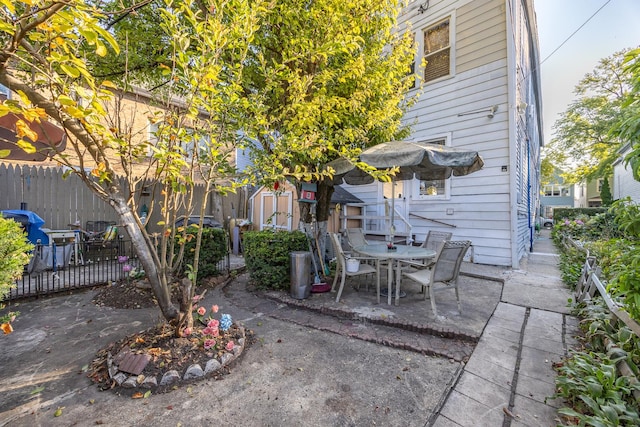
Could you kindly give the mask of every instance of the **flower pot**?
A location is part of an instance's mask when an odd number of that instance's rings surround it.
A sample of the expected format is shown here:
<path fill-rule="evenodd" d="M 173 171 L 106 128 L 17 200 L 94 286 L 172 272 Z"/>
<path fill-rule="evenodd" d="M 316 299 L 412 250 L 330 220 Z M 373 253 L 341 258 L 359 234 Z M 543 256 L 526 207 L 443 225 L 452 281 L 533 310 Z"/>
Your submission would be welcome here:
<path fill-rule="evenodd" d="M 347 259 L 346 262 L 346 271 L 349 272 L 356 272 L 359 270 L 360 262 L 359 260 L 355 259 Z"/>

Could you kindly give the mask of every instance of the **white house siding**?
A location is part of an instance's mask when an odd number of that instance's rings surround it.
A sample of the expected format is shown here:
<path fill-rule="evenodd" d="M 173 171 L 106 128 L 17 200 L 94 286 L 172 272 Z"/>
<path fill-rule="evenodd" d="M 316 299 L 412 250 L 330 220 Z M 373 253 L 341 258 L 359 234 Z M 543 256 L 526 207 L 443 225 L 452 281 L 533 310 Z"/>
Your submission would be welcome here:
<path fill-rule="evenodd" d="M 451 16 L 454 29 L 455 72 L 453 76 L 425 85 L 421 99 L 405 116 L 406 123 L 412 124 L 411 140 L 426 140 L 442 134 L 451 134 L 451 146 L 479 151 L 485 162 L 484 169 L 466 177 L 452 177 L 449 200 L 410 200 L 409 217 L 417 240 L 421 240 L 430 229 L 452 231 L 454 239 L 467 239 L 473 242 L 472 262 L 497 265 L 512 265 L 511 188 L 510 182 L 509 121 L 508 74 L 505 0 L 481 1 L 477 0 L 468 2 L 452 1 L 432 2 L 426 14 L 412 16 L 413 27 L 422 50 L 420 38 L 424 29 L 440 19 Z M 492 118 L 488 109 L 493 106 L 499 107 Z M 476 110 L 483 112 L 458 116 Z M 448 225 L 422 219 L 428 218 Z M 507 172 L 501 169 L 507 165 Z"/>
<path fill-rule="evenodd" d="M 633 178 L 633 174 L 631 169 L 622 159 L 630 152 L 630 147 L 626 146 L 624 151 L 620 152 L 621 159 L 614 164 L 613 175 L 613 198 L 617 200 L 622 198 L 629 197 L 636 203 L 640 203 L 640 183 Z"/>

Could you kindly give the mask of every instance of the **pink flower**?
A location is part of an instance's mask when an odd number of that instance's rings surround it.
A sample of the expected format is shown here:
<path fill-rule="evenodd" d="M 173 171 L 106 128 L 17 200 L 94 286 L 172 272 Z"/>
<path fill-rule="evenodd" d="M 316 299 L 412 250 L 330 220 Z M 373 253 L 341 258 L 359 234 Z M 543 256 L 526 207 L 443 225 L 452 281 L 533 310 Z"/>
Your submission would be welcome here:
<path fill-rule="evenodd" d="M 122 268 L 125 273 L 132 271 L 133 267 L 131 265 L 127 264 L 124 264 Z"/>
<path fill-rule="evenodd" d="M 207 324 L 208 327 L 214 328 L 218 328 L 219 326 L 219 321 L 215 319 L 211 319 Z"/>
<path fill-rule="evenodd" d="M 204 347 L 207 351 L 208 350 L 212 348 L 215 347 L 216 343 L 216 340 L 214 339 L 206 339 L 204 342 Z"/>
<path fill-rule="evenodd" d="M 186 327 L 183 332 L 184 335 L 187 336 L 191 335 L 192 331 L 193 330 L 189 327 Z"/>
<path fill-rule="evenodd" d="M 206 309 L 204 307 L 200 307 L 197 309 L 197 313 L 202 316 L 206 313 Z"/>
<path fill-rule="evenodd" d="M 215 337 L 218 337 L 219 335 L 219 331 L 218 327 L 214 327 L 216 328 L 211 328 L 211 335 Z"/>
<path fill-rule="evenodd" d="M 211 307 L 211 311 L 214 313 L 217 313 L 219 309 L 218 305 L 214 305 Z"/>
<path fill-rule="evenodd" d="M 212 335 L 213 333 L 213 329 L 211 327 L 207 326 L 202 331 L 203 334 L 206 335 Z"/>
<path fill-rule="evenodd" d="M 199 295 L 195 295 L 192 299 L 192 303 L 197 303 L 201 298 L 201 296 Z"/>
<path fill-rule="evenodd" d="M 229 341 L 226 346 L 226 350 L 228 351 L 232 351 L 235 346 L 234 342 L 233 341 Z"/>

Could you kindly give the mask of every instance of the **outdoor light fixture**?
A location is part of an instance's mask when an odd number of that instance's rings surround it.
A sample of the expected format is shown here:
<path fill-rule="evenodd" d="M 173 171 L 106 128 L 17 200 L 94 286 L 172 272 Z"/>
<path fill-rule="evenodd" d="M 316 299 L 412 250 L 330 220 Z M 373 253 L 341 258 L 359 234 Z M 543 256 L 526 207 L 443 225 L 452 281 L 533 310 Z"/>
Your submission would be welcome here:
<path fill-rule="evenodd" d="M 426 12 L 429 7 L 429 0 L 428 0 L 419 6 L 418 11 L 421 14 L 425 12 Z"/>

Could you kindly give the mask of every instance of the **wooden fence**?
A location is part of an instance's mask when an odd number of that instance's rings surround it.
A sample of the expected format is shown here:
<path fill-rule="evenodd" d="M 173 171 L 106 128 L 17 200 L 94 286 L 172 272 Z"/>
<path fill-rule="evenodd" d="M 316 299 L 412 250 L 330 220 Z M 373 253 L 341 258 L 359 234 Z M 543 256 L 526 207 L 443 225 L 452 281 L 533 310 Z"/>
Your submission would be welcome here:
<path fill-rule="evenodd" d="M 52 229 L 66 229 L 78 220 L 83 227 L 87 221 L 119 221 L 112 207 L 97 196 L 76 175 L 70 174 L 67 178 L 63 178 L 64 171 L 62 167 L 41 165 L 23 165 L 0 162 L 0 210 L 23 209 L 33 211 L 45 221 L 44 227 Z M 223 197 L 218 194 L 213 194 L 207 204 L 206 215 L 212 215 L 222 222 L 228 218 L 245 218 L 247 214 L 246 209 L 247 194 L 244 190 Z M 159 219 L 159 209 L 155 209 L 154 214 L 150 219 L 149 225 L 156 224 Z M 203 198 L 203 187 L 196 188 L 196 200 Z M 123 179 L 122 186 L 126 189 L 126 183 Z M 151 204 L 152 197 L 146 196 Z"/>

